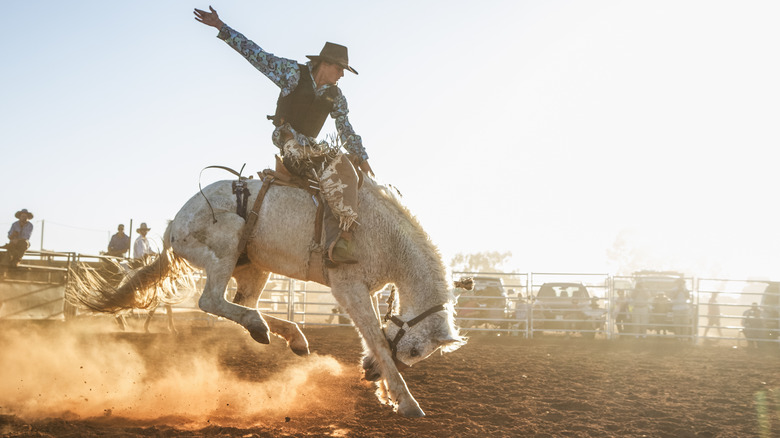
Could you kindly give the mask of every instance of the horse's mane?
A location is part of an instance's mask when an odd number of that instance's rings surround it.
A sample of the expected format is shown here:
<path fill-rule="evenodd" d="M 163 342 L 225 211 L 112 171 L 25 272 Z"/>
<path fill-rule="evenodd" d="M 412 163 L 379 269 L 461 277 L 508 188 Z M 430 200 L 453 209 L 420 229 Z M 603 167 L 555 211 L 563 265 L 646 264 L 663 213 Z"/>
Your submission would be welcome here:
<path fill-rule="evenodd" d="M 419 243 L 420 248 L 424 250 L 426 259 L 431 263 L 426 267 L 435 269 L 435 278 L 446 278 L 447 272 L 441 258 L 440 252 L 423 228 L 417 219 L 401 201 L 401 194 L 396 188 L 390 185 L 382 185 L 370 178 L 364 178 L 363 189 L 367 191 L 377 203 L 386 209 L 394 212 L 402 217 L 408 222 L 410 226 L 404 228 L 405 232 L 411 233 L 411 237 L 415 242 Z"/>

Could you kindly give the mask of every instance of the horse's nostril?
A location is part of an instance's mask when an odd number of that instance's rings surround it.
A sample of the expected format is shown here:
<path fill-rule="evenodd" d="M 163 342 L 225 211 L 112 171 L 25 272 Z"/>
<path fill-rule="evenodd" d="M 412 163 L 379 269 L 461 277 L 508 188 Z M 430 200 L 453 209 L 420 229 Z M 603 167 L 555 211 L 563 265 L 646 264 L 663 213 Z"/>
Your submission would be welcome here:
<path fill-rule="evenodd" d="M 413 357 L 417 357 L 421 354 L 419 352 L 416 348 L 412 348 L 410 351 L 410 356 Z"/>

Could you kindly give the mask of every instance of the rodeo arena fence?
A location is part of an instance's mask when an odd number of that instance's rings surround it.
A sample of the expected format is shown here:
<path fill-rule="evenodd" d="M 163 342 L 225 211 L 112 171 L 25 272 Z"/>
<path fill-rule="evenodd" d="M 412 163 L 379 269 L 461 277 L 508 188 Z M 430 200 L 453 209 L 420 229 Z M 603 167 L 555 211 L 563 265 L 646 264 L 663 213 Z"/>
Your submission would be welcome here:
<path fill-rule="evenodd" d="M 468 335 L 514 336 L 520 338 L 537 338 L 547 336 L 611 340 L 645 338 L 675 339 L 683 342 L 728 344 L 762 348 L 780 348 L 780 281 L 697 278 L 670 271 L 639 271 L 627 276 L 619 276 L 602 273 L 544 273 L 454 272 L 453 278 L 473 277 L 474 290 L 454 289 L 458 326 Z M 100 256 L 29 250 L 17 268 L 0 264 L 0 319 L 68 320 L 95 315 L 69 304 L 64 298 L 74 269 L 99 269 L 106 257 Z M 273 275 L 258 300 L 257 307 L 261 312 L 294 321 L 304 327 L 352 325 L 349 317 L 335 301 L 327 287 L 314 283 Z M 199 311 L 197 303 L 206 278 L 200 275 L 188 299 L 173 307 L 175 318 L 197 320 L 212 325 L 224 320 Z M 391 289 L 390 284 L 376 294 L 374 303 L 379 317 L 387 313 L 387 302 Z M 231 282 L 226 291 L 228 300 L 235 294 L 235 283 Z M 158 312 L 156 319 L 165 317 Z M 0 261 L 5 255 L 0 251 Z"/>

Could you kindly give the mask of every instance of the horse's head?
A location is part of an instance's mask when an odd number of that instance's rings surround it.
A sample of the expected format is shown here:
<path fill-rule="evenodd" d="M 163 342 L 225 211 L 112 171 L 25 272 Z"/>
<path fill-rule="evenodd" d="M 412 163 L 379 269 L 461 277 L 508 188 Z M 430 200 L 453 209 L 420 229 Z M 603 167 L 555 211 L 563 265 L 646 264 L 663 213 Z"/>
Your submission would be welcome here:
<path fill-rule="evenodd" d="M 454 307 L 452 301 L 429 309 L 418 315 L 409 317 L 405 320 L 397 316 L 392 316 L 386 325 L 385 334 L 393 351 L 396 364 L 400 368 L 409 367 L 426 358 L 439 349 L 444 352 L 454 351 L 466 343 L 466 339 L 460 336 L 454 322 Z"/>

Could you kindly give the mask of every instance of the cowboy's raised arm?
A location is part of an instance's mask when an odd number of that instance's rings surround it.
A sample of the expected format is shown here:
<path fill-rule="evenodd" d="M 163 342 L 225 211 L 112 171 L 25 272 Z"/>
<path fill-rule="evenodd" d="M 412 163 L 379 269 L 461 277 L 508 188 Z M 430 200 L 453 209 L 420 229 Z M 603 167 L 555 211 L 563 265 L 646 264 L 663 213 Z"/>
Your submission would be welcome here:
<path fill-rule="evenodd" d="M 211 7 L 212 13 L 195 9 L 196 20 L 218 29 L 219 33 L 217 37 L 221 39 L 239 53 L 257 69 L 278 86 L 281 90 L 282 95 L 287 95 L 297 86 L 300 75 L 300 69 L 296 61 L 278 57 L 264 50 L 255 43 L 230 27 L 220 20 L 215 10 Z"/>

